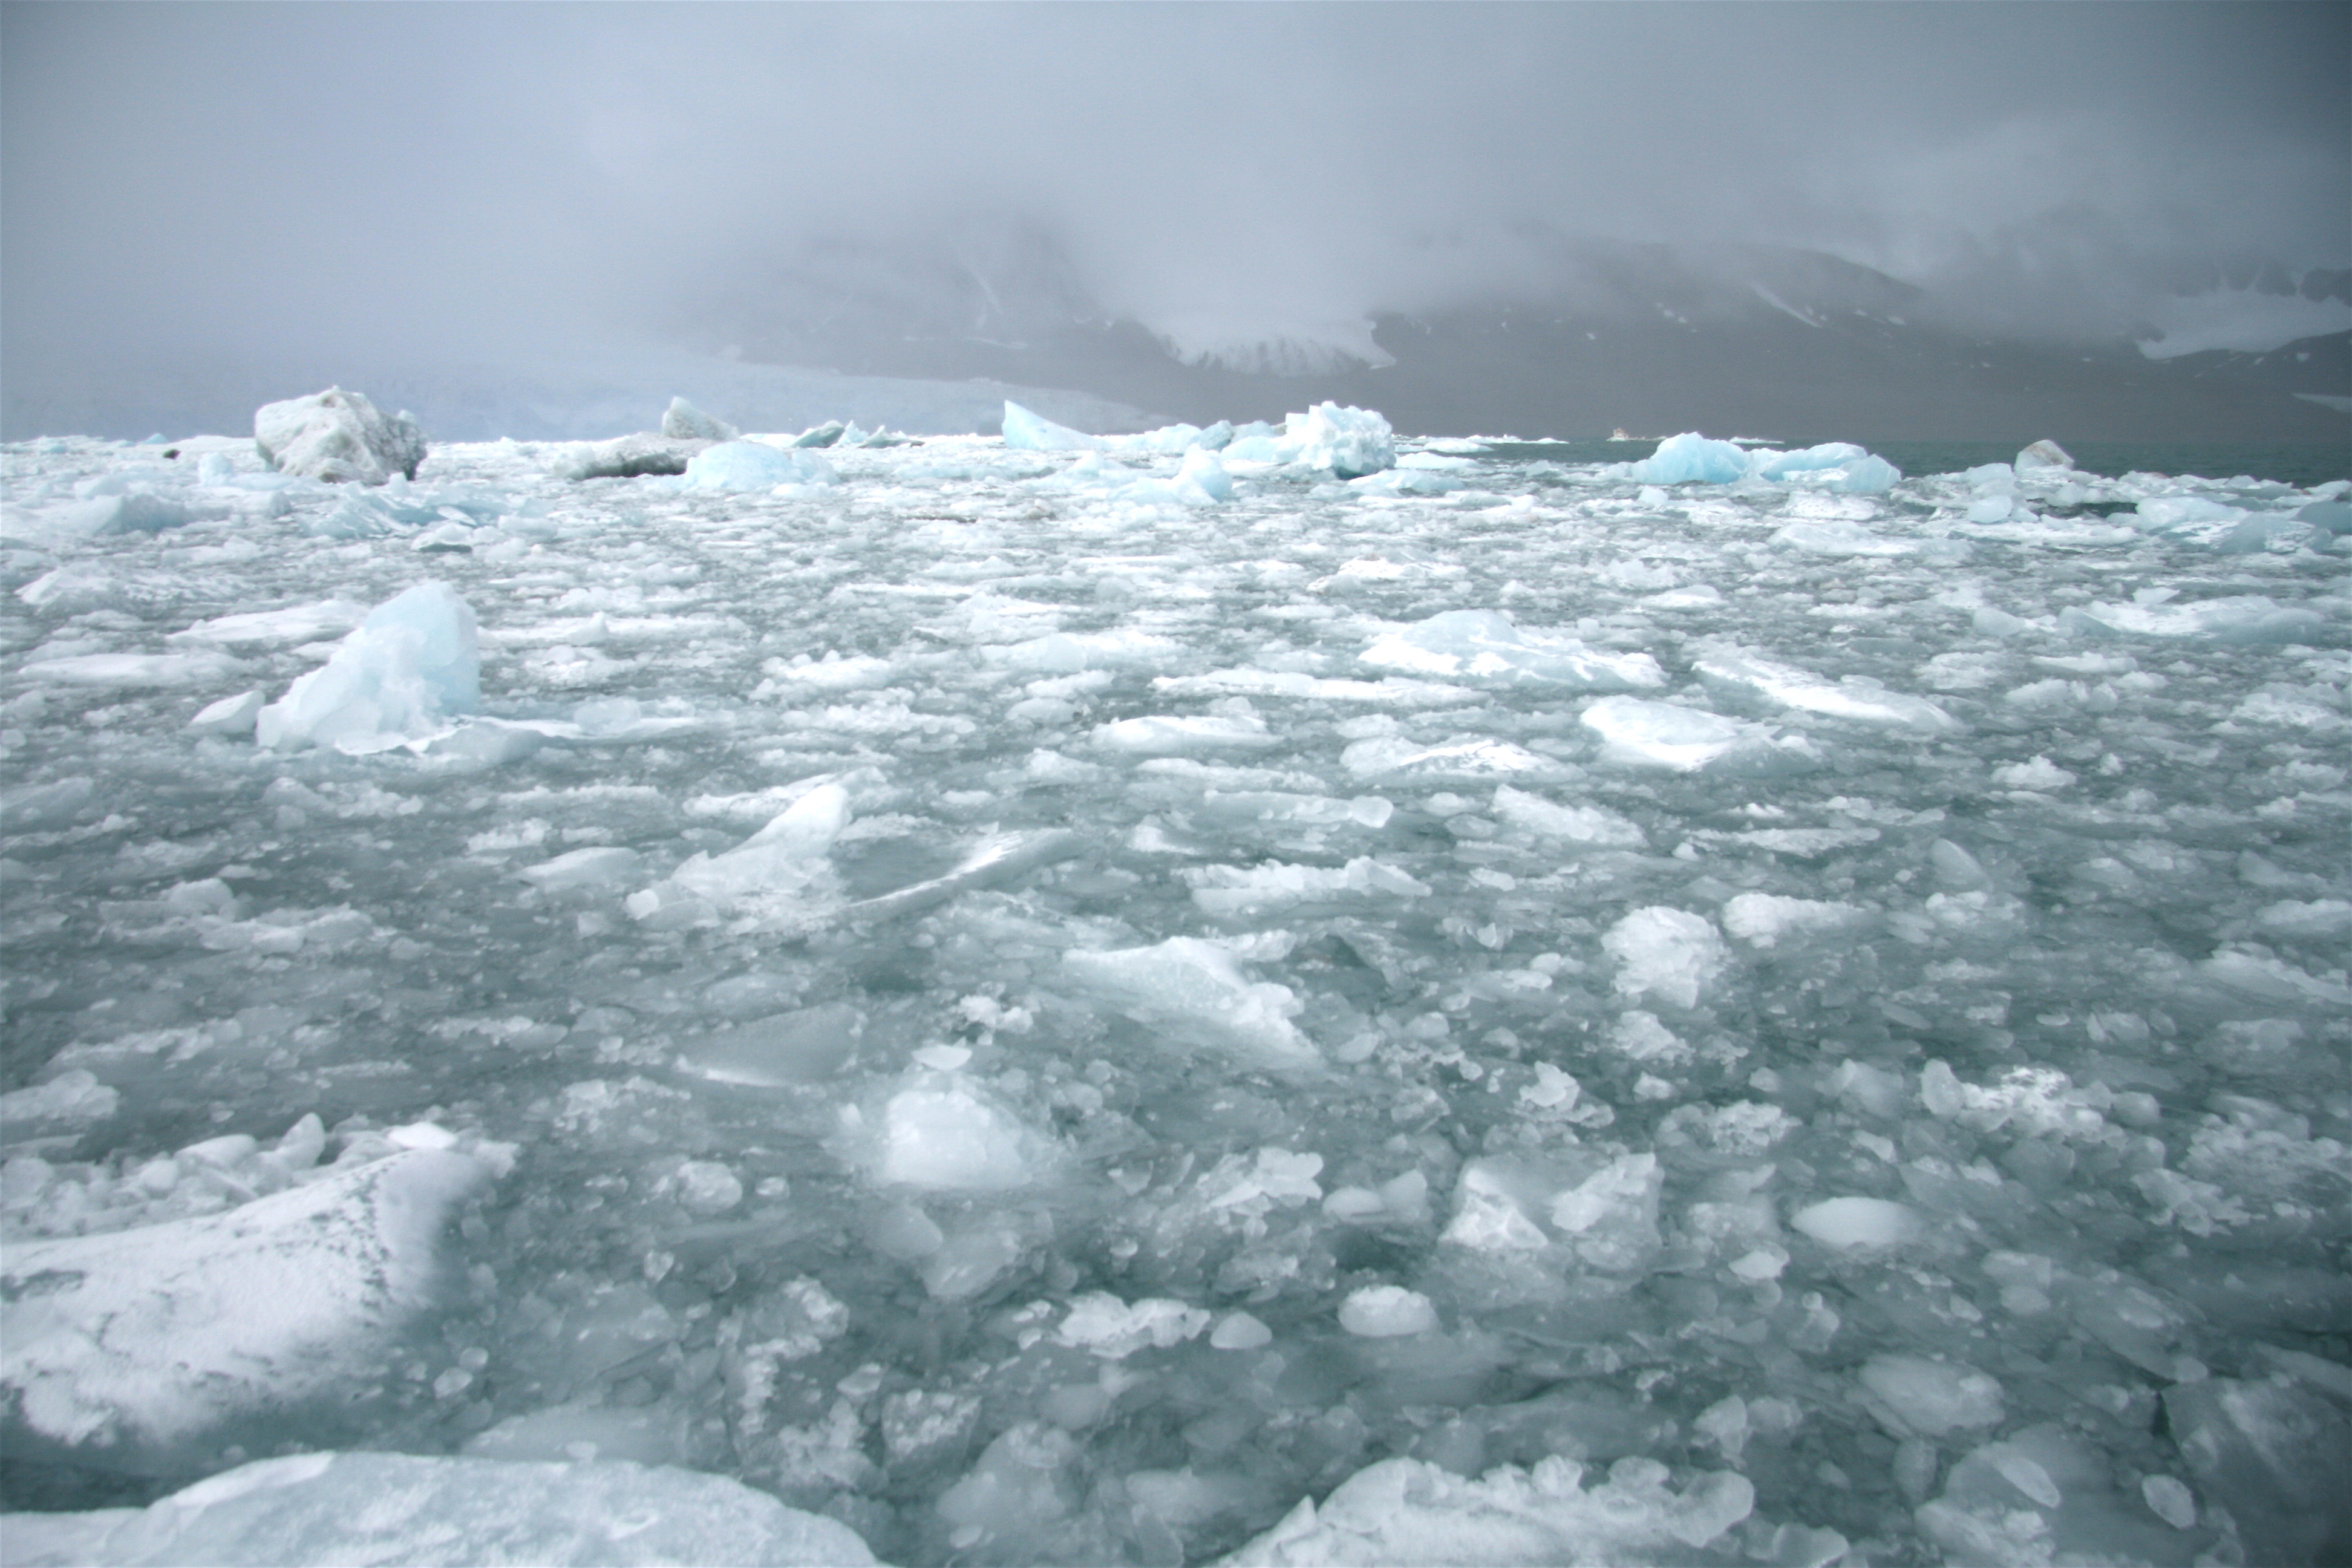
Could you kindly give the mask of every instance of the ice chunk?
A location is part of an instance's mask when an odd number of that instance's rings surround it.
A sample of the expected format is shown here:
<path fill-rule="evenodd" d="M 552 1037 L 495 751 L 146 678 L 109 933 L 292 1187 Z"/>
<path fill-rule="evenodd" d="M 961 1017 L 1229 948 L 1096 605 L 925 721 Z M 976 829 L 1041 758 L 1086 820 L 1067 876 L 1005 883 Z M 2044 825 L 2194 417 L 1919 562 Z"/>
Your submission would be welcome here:
<path fill-rule="evenodd" d="M 771 1088 L 823 1081 L 839 1070 L 856 1048 L 865 1029 L 865 1015 L 846 1003 L 833 1003 L 757 1019 L 687 1042 L 681 1048 L 686 1067 L 715 1081 Z"/>
<path fill-rule="evenodd" d="M 142 1510 L 110 1510 L 89 1514 L 11 1514 L 5 1517 L 10 1563 L 23 1568 L 73 1563 L 97 1568 L 173 1568 L 189 1563 L 236 1563 L 268 1568 L 322 1563 L 529 1563 L 556 1565 L 723 1563 L 756 1568 L 854 1568 L 875 1562 L 859 1535 L 833 1520 L 788 1507 L 771 1496 L 723 1477 L 614 1460 L 558 1464 L 359 1451 L 299 1454 L 257 1461 L 206 1479 Z"/>
<path fill-rule="evenodd" d="M 1851 443 L 1830 443 L 1791 451 L 1756 454 L 1755 476 L 1769 481 L 1801 485 L 1812 489 L 1855 494 L 1884 494 L 1903 478 L 1900 468 Z"/>
<path fill-rule="evenodd" d="M 13 1137 L 21 1137 L 32 1130 L 86 1125 L 112 1117 L 121 1100 L 118 1089 L 100 1082 L 87 1068 L 71 1068 L 43 1083 L 0 1094 L 0 1127 L 5 1127 Z"/>
<path fill-rule="evenodd" d="M 1239 750 L 1262 750 L 1278 743 L 1264 721 L 1250 714 L 1228 715 L 1173 716 L 1155 715 L 1115 721 L 1097 727 L 1092 737 L 1095 744 L 1102 749 L 1131 755 L 1160 757 Z"/>
<path fill-rule="evenodd" d="M 1101 450 L 1107 444 L 1105 440 L 1050 421 L 1024 406 L 1008 400 L 1004 405 L 1003 419 L 1003 445 L 1008 449 L 1047 451 L 1082 451 Z"/>
<path fill-rule="evenodd" d="M 1367 1338 L 1396 1338 L 1430 1332 L 1440 1326 L 1436 1310 L 1427 1297 L 1398 1286 L 1383 1285 L 1358 1289 L 1345 1299 L 1339 1310 L 1339 1324 L 1348 1333 Z"/>
<path fill-rule="evenodd" d="M 562 449 L 550 468 L 557 478 L 574 480 L 684 474 L 691 459 L 711 444 L 701 439 L 677 439 L 649 434 L 634 434 L 602 442 L 575 444 Z"/>
<path fill-rule="evenodd" d="M 1507 1565 L 1575 1563 L 1591 1568 L 1639 1568 L 1686 1559 L 1750 1515 L 1755 1489 L 1746 1479 L 1730 1471 L 1700 1474 L 1679 1495 L 1667 1489 L 1671 1472 L 1652 1459 L 1622 1459 L 1600 1485 L 1585 1489 L 1582 1465 L 1554 1456 L 1528 1469 L 1509 1465 L 1470 1479 L 1423 1460 L 1391 1458 L 1357 1472 L 1322 1500 L 1303 1500 L 1283 1521 L 1223 1561 L 1223 1568 L 1332 1568 L 1346 1564 L 1410 1563 L 1427 1568 L 1502 1568 Z"/>
<path fill-rule="evenodd" d="M 1672 907 L 1648 907 L 1627 913 L 1602 937 L 1602 947 L 1619 964 L 1614 984 L 1618 993 L 1633 997 L 1654 995 L 1684 1008 L 1696 1007 L 1701 996 L 1728 964 L 1730 954 L 1716 927 L 1706 917 Z"/>
<path fill-rule="evenodd" d="M 221 655 L 207 653 L 184 654 L 87 654 L 28 661 L 18 669 L 26 679 L 45 680 L 77 686 L 126 689 L 180 687 L 212 684 L 238 672 L 242 667 Z"/>
<path fill-rule="evenodd" d="M 704 412 L 680 396 L 674 395 L 661 420 L 660 434 L 667 439 L 728 442 L 737 439 L 740 434 L 737 428 Z"/>
<path fill-rule="evenodd" d="M 15 1405 L 12 1422 L 61 1445 L 166 1445 L 238 1415 L 332 1394 L 362 1359 L 378 1350 L 433 1294 L 437 1237 L 448 1211 L 490 1179 L 490 1166 L 467 1152 L 423 1150 L 402 1152 L 221 1213 L 92 1237 L 11 1244 L 0 1278 L 6 1287 L 0 1380 Z"/>
<path fill-rule="evenodd" d="M 1227 1351 L 1244 1351 L 1258 1349 L 1271 1342 L 1274 1337 L 1272 1331 L 1264 1322 L 1246 1311 L 1236 1310 L 1219 1320 L 1211 1332 L 1210 1342 L 1216 1349 Z"/>
<path fill-rule="evenodd" d="M 1694 660 L 1694 670 L 1713 689 L 1747 694 L 1779 706 L 1854 722 L 1906 729 L 1924 733 L 1949 732 L 1959 728 L 1956 720 L 1933 703 L 1849 679 L 1836 684 L 1808 671 L 1734 650 L 1717 650 Z"/>
<path fill-rule="evenodd" d="M 1215 453 L 1203 447 L 1195 447 L 1185 453 L 1175 481 L 1180 489 L 1189 486 L 1198 490 L 1203 498 L 1213 501 L 1229 501 L 1234 496 L 1233 479 Z"/>
<path fill-rule="evenodd" d="M 961 1075 L 919 1073 L 908 1085 L 891 1096 L 882 1109 L 877 1143 L 870 1150 L 869 1164 L 877 1182 L 928 1191 L 1003 1192 L 1029 1185 L 1052 1167 L 1054 1154 L 1048 1143 Z"/>
<path fill-rule="evenodd" d="M 1492 811 L 1500 820 L 1548 839 L 1610 848 L 1643 848 L 1647 839 L 1639 826 L 1618 813 L 1593 805 L 1561 805 L 1507 784 L 1498 784 L 1492 801 Z"/>
<path fill-rule="evenodd" d="M 409 589 L 373 609 L 338 647 L 325 666 L 298 678 L 278 701 L 263 709 L 257 718 L 256 738 L 262 745 L 288 751 L 318 744 L 356 753 L 377 751 L 443 731 L 450 720 L 473 711 L 479 701 L 479 659 L 476 617 L 467 604 L 446 584 L 430 581 Z"/>
<path fill-rule="evenodd" d="M 1906 1205 L 1889 1200 L 1855 1196 L 1827 1199 L 1798 1211 L 1790 1217 L 1790 1225 L 1823 1244 L 1843 1249 L 1857 1247 L 1888 1247 L 1905 1244 L 1923 1233 L 1917 1215 Z"/>
<path fill-rule="evenodd" d="M 1626 697 L 1607 697 L 1591 705 L 1580 715 L 1580 723 L 1601 736 L 1605 760 L 1690 772 L 1712 767 L 1735 772 L 1779 771 L 1812 766 L 1817 757 L 1811 743 L 1801 736 L 1785 735 L 1764 725 L 1726 717 L 1704 710 Z"/>
<path fill-rule="evenodd" d="M 1196 938 L 1176 937 L 1139 949 L 1066 952 L 1063 968 L 1073 983 L 1157 1032 L 1167 1044 L 1180 1047 L 1213 1049 L 1254 1066 L 1280 1070 L 1319 1067 L 1322 1054 L 1291 1022 L 1303 1005 L 1288 986 L 1247 980 L 1231 950 Z"/>
<path fill-rule="evenodd" d="M 264 405 L 254 416 L 255 445 L 261 458 L 278 471 L 331 482 L 383 483 L 395 473 L 413 479 L 427 451 L 416 422 L 404 412 L 387 418 L 362 395 L 331 386 L 327 392 Z"/>
<path fill-rule="evenodd" d="M 1390 864 L 1367 857 L 1358 857 L 1338 868 L 1281 863 L 1243 867 L 1220 866 L 1186 869 L 1179 875 L 1192 887 L 1192 901 L 1213 915 L 1233 916 L 1278 904 L 1382 898 L 1417 898 L 1429 896 L 1432 889 Z"/>
<path fill-rule="evenodd" d="M 1104 1291 L 1076 1297 L 1055 1335 L 1063 1344 L 1085 1349 L 1105 1360 L 1121 1360 L 1146 1348 L 1168 1349 L 1193 1339 L 1210 1326 L 1211 1313 L 1172 1300 L 1153 1297 L 1128 1303 Z"/>
<path fill-rule="evenodd" d="M 1870 1357 L 1858 1374 L 1864 1386 L 1908 1432 L 1937 1438 L 1955 1431 L 1996 1426 L 2005 1415 L 2001 1384 L 1990 1375 L 1968 1364 L 1901 1354 L 1882 1354 Z"/>
<path fill-rule="evenodd" d="M 1555 1260 L 1605 1273 L 1633 1274 L 1654 1258 L 1662 1244 L 1657 1221 L 1663 1174 L 1654 1152 L 1559 1163 L 1484 1158 L 1465 1164 L 1456 1185 L 1454 1212 L 1441 1239 L 1445 1243 L 1487 1253 L 1550 1252 Z"/>
<path fill-rule="evenodd" d="M 368 614 L 367 606 L 344 600 L 332 599 L 277 609 L 231 614 L 198 622 L 173 635 L 167 640 L 229 647 L 252 648 L 288 647 L 331 637 L 341 637 L 358 626 Z"/>
<path fill-rule="evenodd" d="M 1358 657 L 1366 664 L 1426 674 L 1504 684 L 1547 684 L 1579 689 L 1616 691 L 1654 689 L 1666 683 L 1664 672 L 1648 654 L 1603 651 L 1568 637 L 1517 627 L 1507 615 L 1492 609 L 1447 611 L 1377 639 Z"/>
<path fill-rule="evenodd" d="M 1354 479 L 1390 468 L 1396 464 L 1392 433 L 1387 420 L 1377 412 L 1326 402 L 1286 416 L 1285 441 L 1294 449 L 1288 459 L 1305 467 L 1328 470 L 1340 479 Z"/>
<path fill-rule="evenodd" d="M 56 827 L 71 821 L 92 799 L 97 790 L 93 779 L 79 775 L 42 784 L 25 784 L 0 791 L 0 829 L 14 833 Z"/>
<path fill-rule="evenodd" d="M 680 485 L 689 490 L 747 491 L 767 490 L 784 484 L 831 485 L 838 479 L 831 464 L 814 451 L 778 447 L 756 441 L 737 439 L 720 442 L 698 451 L 686 465 Z"/>
<path fill-rule="evenodd" d="M 2280 605 L 2264 595 L 2242 595 L 2187 603 L 2112 603 L 2068 607 L 2059 617 L 2061 628 L 2080 635 L 2098 637 L 2140 637 L 2246 645 L 2319 640 L 2326 626 L 2326 618 L 2314 610 Z"/>
<path fill-rule="evenodd" d="M 635 880 L 640 872 L 641 858 L 634 851 L 621 847 L 597 846 L 572 851 L 520 870 L 518 876 L 549 891 L 565 891 L 614 885 Z"/>
<path fill-rule="evenodd" d="M 2021 475 L 2031 472 L 2071 471 L 2076 468 L 2075 460 L 2053 440 L 2043 438 L 2036 440 L 2020 452 L 2014 461 L 2014 468 Z"/>
<path fill-rule="evenodd" d="M 771 891 L 796 891 L 818 876 L 818 864 L 851 819 L 849 792 L 839 784 L 826 783 L 811 789 L 739 847 L 714 857 L 699 852 L 674 870 L 670 881 L 677 887 L 713 901 L 727 901 Z"/>
<path fill-rule="evenodd" d="M 706 1217 L 728 1212 L 740 1203 L 745 1192 L 740 1180 L 725 1163 L 713 1161 L 688 1161 L 681 1163 L 673 1180 L 679 1204 L 690 1214 Z"/>
<path fill-rule="evenodd" d="M 1781 527 L 1770 537 L 1770 543 L 1815 554 L 1839 558 L 1895 557 L 1918 553 L 1922 545 L 1911 540 L 1876 534 L 1853 519 L 1802 519 Z"/>
<path fill-rule="evenodd" d="M 181 500 L 143 489 L 92 499 L 67 510 L 57 531 L 70 538 L 95 538 L 137 532 L 152 532 L 185 525 L 196 515 Z"/>
<path fill-rule="evenodd" d="M 1813 900 L 1759 893 L 1736 895 L 1724 905 L 1723 928 L 1738 940 L 1759 949 L 1771 949 L 1785 943 L 1796 947 L 1813 938 L 1853 930 L 1869 919 L 1869 910 L 1842 902 Z"/>
<path fill-rule="evenodd" d="M 1749 469 L 1749 455 L 1730 442 L 1711 440 L 1693 431 L 1663 439 L 1651 457 L 1626 466 L 1627 477 L 1638 482 L 1661 485 L 1693 483 L 1731 484 L 1746 477 Z"/>

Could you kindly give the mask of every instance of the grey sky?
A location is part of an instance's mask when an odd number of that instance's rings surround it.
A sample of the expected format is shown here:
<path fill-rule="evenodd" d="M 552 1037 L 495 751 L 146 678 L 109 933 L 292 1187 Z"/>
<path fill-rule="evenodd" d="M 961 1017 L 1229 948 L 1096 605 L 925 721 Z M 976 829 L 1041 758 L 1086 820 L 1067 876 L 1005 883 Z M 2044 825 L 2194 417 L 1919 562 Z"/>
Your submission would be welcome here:
<path fill-rule="evenodd" d="M 2234 255 L 2340 268 L 2352 261 L 2352 8 L 2340 4 L 1601 5 L 324 5 L 11 4 L 5 6 L 0 301 L 11 358 L 243 345 L 257 354 L 330 344 L 418 357 L 530 355 L 691 324 L 697 303 L 832 235 L 910 248 L 1014 220 L 1049 237 L 1096 300 L 1181 339 L 1334 330 L 1374 309 L 1429 309 L 1541 284 L 1531 233 L 1813 247 L 1925 283 L 2021 326 L 2084 321 Z"/>

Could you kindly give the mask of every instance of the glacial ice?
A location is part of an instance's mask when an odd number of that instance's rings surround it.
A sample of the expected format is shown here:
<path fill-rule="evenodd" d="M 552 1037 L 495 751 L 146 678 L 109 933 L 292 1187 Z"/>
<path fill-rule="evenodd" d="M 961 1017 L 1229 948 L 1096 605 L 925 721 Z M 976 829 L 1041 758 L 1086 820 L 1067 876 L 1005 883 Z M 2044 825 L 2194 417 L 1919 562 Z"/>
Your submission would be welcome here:
<path fill-rule="evenodd" d="M 362 395 L 333 386 L 326 392 L 265 405 L 255 413 L 254 445 L 263 460 L 278 472 L 325 481 L 382 485 L 395 475 L 412 480 L 427 453 L 425 440 L 414 419 L 405 413 L 386 416 Z"/>
<path fill-rule="evenodd" d="M 337 646 L 325 665 L 295 679 L 278 700 L 256 715 L 255 739 L 261 746 L 283 750 L 324 745 L 352 752 L 377 751 L 434 735 L 478 706 L 480 676 L 476 617 L 470 606 L 446 583 L 427 582 L 406 590 L 372 610 Z"/>
<path fill-rule="evenodd" d="M 1557 450 L 1387 436 L 1398 466 L 1353 478 L 1307 462 L 1298 426 L 1171 427 L 1058 451 L 961 436 L 892 447 L 843 422 L 817 453 L 835 481 L 699 489 L 648 471 L 575 481 L 565 444 L 436 446 L 410 479 L 360 489 L 268 471 L 244 439 L 16 446 L 0 479 L 1 1216 L 10 1428 L 0 1438 L 9 1560 L 186 1560 L 171 1489 L 291 1458 L 321 1468 L 319 1513 L 205 1511 L 247 1561 L 270 1520 L 374 1530 L 356 1496 L 415 1498 L 462 1557 L 786 1554 L 668 1531 L 807 1510 L 896 1563 L 1436 1560 L 2260 1563 L 2322 1559 L 2343 1536 L 2347 1225 L 2347 664 L 2343 486 L 2097 471 L 2034 458 L 1847 489 L 1868 453 L 1748 451 L 1730 481 L 1670 487 Z M 89 532 L 83 510 L 145 496 L 173 526 Z M 374 1171 L 418 1201 L 401 1221 L 353 1195 Z M 643 436 L 676 476 L 714 444 Z M 317 743 L 249 745 L 268 708 Z M 404 1523 L 327 1553 L 415 1542 Z"/>
<path fill-rule="evenodd" d="M 724 443 L 735 440 L 742 434 L 736 427 L 706 413 L 681 396 L 674 396 L 661 417 L 660 435 L 671 440 L 696 440 Z"/>
<path fill-rule="evenodd" d="M 716 443 L 695 453 L 687 462 L 679 484 L 688 490 L 757 491 L 782 485 L 830 485 L 836 478 L 833 466 L 813 451 L 772 446 L 757 441 L 732 439 Z"/>

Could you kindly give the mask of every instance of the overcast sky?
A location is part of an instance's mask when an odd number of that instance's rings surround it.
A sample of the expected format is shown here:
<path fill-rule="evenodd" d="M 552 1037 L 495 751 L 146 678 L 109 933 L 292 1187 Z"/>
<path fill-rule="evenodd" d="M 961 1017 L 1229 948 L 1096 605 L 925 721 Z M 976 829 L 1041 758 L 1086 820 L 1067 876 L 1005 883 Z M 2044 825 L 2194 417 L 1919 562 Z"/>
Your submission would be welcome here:
<path fill-rule="evenodd" d="M 1623 238 L 1809 246 L 1954 291 L 2044 328 L 2103 289 L 2120 300 L 2185 275 L 2184 264 L 2252 254 L 2301 268 L 2352 265 L 2352 7 L 2338 4 L 1665 5 L 490 5 L 7 4 L 0 116 L 0 323 L 20 368 L 62 351 L 102 360 L 130 343 L 394 346 L 418 357 L 545 353 L 690 321 L 695 304 L 832 235 L 909 248 L 1013 222 L 1048 237 L 1097 301 L 1182 340 L 1340 331 L 1375 309 L 1427 309 L 1533 286 L 1528 227 Z"/>

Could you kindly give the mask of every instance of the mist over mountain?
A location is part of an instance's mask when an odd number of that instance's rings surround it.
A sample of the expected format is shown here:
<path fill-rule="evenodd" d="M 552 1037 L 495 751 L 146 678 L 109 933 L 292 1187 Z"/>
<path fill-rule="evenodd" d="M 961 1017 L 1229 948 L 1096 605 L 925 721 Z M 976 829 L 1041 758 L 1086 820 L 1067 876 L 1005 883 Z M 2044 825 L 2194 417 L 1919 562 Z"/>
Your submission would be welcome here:
<path fill-rule="evenodd" d="M 9 360 L 0 426 L 17 437 L 70 417 L 136 435 L 187 413 L 234 425 L 249 387 L 408 383 L 482 407 L 580 366 L 733 352 L 742 363 L 1067 387 L 1166 415 L 1278 413 L 1312 395 L 1371 397 L 1410 426 L 1554 432 L 1723 422 L 1856 435 L 2091 428 L 2160 438 L 2244 431 L 2325 439 L 2340 346 L 2254 372 L 2198 353 L 2263 354 L 2352 329 L 2347 11 L 2339 5 L 2138 5 L 2090 6 L 971 8 L 6 6 L 0 100 L 0 337 Z"/>

